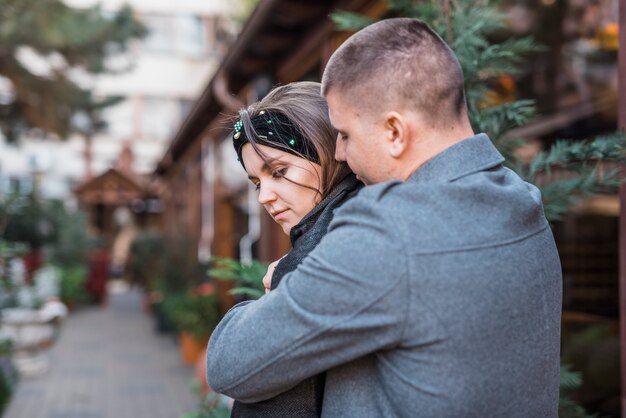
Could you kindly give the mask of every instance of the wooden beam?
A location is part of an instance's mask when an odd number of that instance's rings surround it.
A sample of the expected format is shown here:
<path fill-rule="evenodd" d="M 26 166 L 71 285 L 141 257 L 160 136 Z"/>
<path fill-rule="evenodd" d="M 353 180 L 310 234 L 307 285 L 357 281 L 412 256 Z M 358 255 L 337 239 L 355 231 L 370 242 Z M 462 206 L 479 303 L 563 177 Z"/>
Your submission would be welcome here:
<path fill-rule="evenodd" d="M 333 22 L 329 18 L 321 21 L 316 27 L 311 29 L 309 34 L 301 41 L 296 52 L 290 55 L 277 71 L 277 80 L 282 83 L 287 83 L 299 79 L 317 63 L 321 63 L 320 76 L 328 59 L 332 53 L 350 34 L 346 32 L 342 34 L 341 42 L 335 42 L 335 27 Z M 372 18 L 381 18 L 388 9 L 388 5 L 386 0 L 351 0 L 340 6 L 336 6 L 335 10 L 345 10 L 356 11 Z"/>
<path fill-rule="evenodd" d="M 620 331 L 621 373 L 621 382 L 622 416 L 626 416 L 626 184 L 622 183 L 619 193 L 620 199 L 619 240 L 619 257 Z M 620 48 L 618 48 L 618 85 L 619 93 L 618 118 L 619 128 L 626 133 L 626 2 L 619 1 L 619 42 Z M 622 178 L 626 178 L 626 168 L 622 168 Z"/>
<path fill-rule="evenodd" d="M 566 109 L 561 109 L 553 114 L 546 116 L 541 116 L 534 119 L 520 127 L 512 129 L 505 133 L 507 138 L 532 138 L 541 136 L 564 128 L 582 119 L 592 117 L 607 111 L 613 111 L 615 104 L 615 99 L 609 96 L 605 96 L 595 100 L 591 100 Z"/>

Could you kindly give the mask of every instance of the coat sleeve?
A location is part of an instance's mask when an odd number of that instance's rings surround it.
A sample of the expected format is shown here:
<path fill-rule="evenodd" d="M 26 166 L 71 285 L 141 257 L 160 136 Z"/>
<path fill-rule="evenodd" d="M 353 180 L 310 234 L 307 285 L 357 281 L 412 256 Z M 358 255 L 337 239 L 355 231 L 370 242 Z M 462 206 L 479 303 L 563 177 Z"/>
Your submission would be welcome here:
<path fill-rule="evenodd" d="M 230 310 L 212 334 L 207 351 L 207 380 L 214 390 L 245 402 L 255 402 L 270 398 L 289 389 L 306 378 L 381 349 L 395 347 L 401 339 L 408 307 L 408 289 L 406 257 L 398 236 L 393 237 L 392 222 L 382 216 L 375 208 L 359 195 L 338 210 L 326 236 L 295 271 L 285 276 L 280 286 L 257 301 Z"/>

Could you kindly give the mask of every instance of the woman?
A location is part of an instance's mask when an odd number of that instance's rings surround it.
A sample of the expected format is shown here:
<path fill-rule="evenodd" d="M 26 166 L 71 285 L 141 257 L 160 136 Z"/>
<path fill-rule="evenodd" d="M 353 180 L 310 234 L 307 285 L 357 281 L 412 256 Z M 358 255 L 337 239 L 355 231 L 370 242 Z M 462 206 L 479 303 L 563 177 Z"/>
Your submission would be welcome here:
<path fill-rule="evenodd" d="M 296 268 L 325 235 L 334 210 L 355 194 L 362 186 L 344 162 L 337 162 L 334 157 L 337 134 L 329 120 L 327 103 L 320 93 L 320 84 L 312 82 L 296 82 L 275 89 L 260 101 L 240 111 L 240 119 L 235 123 L 233 141 L 239 160 L 258 191 L 258 200 L 291 239 L 292 250 L 276 264 L 273 274 L 269 270 L 267 278 L 271 275 L 270 289 L 276 288 L 284 276 Z M 234 401 L 232 417 L 320 417 L 325 376 L 321 374 L 306 380 L 284 393 L 266 401 L 249 404 Z"/>

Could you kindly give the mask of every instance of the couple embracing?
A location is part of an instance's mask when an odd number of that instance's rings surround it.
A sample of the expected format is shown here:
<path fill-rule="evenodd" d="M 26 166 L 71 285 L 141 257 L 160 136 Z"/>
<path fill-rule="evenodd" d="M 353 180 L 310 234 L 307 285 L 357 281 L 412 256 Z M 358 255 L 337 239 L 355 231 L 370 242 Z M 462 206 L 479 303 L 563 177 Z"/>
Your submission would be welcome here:
<path fill-rule="evenodd" d="M 354 34 L 331 56 L 320 83 L 300 82 L 278 87 L 260 101 L 241 111 L 232 137 L 240 162 L 258 191 L 258 200 L 291 239 L 292 251 L 271 265 L 264 280 L 268 293 L 259 300 L 240 303 L 229 311 L 213 333 L 207 351 L 207 379 L 212 388 L 235 399 L 233 417 L 556 417 L 558 408 L 561 293 L 561 270 L 554 240 L 543 211 L 539 191 L 502 165 L 504 160 L 485 134 L 474 133 L 469 122 L 461 68 L 452 50 L 428 26 L 417 20 L 400 18 L 380 21 Z"/>

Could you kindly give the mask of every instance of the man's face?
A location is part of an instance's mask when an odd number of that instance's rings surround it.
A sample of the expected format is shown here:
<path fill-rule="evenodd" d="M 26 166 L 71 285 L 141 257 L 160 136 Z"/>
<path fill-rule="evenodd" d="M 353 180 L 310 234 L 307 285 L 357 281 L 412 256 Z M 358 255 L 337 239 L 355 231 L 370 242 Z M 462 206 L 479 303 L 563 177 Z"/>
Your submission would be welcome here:
<path fill-rule="evenodd" d="M 383 125 L 383 118 L 376 116 L 374 111 L 364 111 L 363 106 L 359 106 L 359 100 L 349 100 L 341 91 L 331 90 L 326 96 L 329 107 L 329 114 L 332 125 L 338 130 L 335 157 L 338 161 L 345 161 L 360 180 L 367 184 L 374 184 L 390 180 L 386 166 L 388 158 L 388 153 L 385 147 L 385 141 Z"/>

